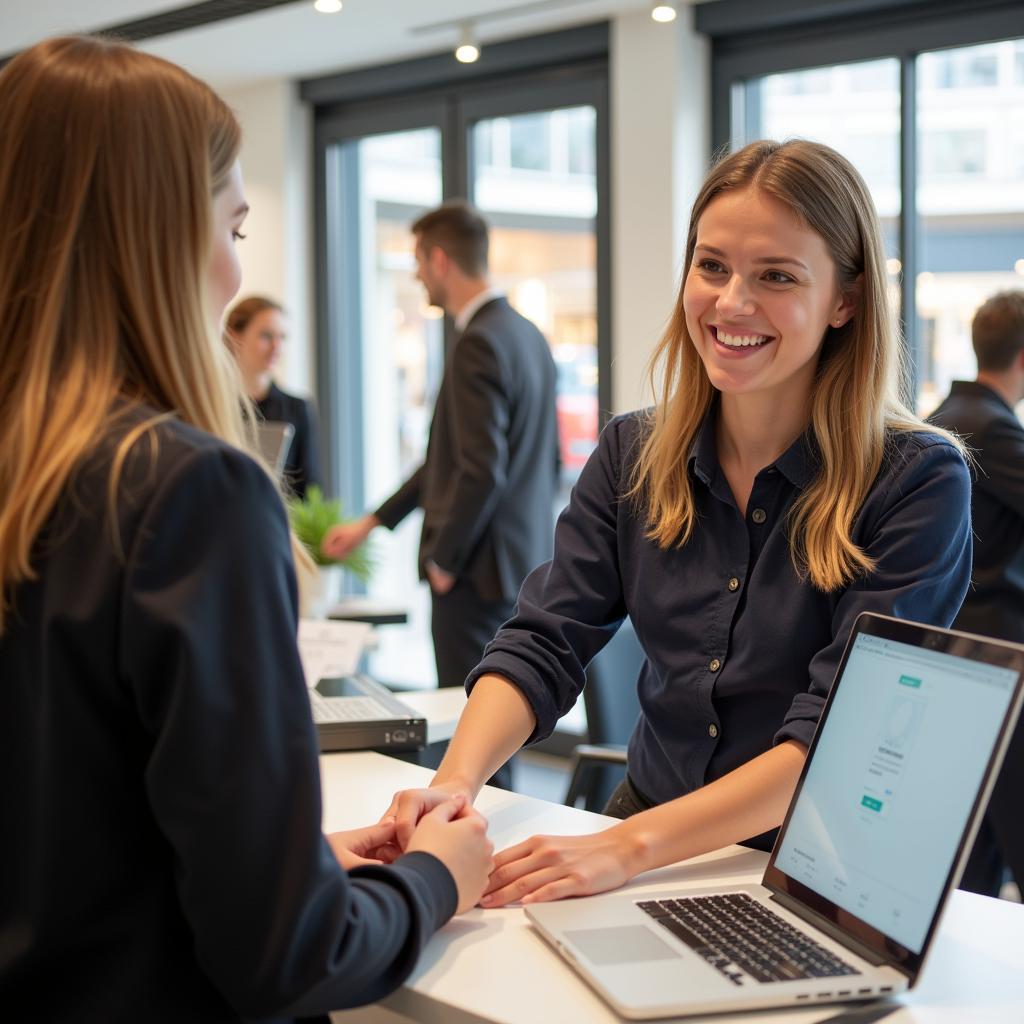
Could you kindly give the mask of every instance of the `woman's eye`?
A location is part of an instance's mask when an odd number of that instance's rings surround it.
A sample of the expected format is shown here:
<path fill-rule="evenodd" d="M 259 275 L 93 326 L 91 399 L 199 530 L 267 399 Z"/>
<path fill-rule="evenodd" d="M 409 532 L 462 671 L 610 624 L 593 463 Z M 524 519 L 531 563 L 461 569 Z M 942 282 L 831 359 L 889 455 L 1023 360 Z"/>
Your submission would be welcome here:
<path fill-rule="evenodd" d="M 765 272 L 764 279 L 770 283 L 791 283 L 795 280 L 791 276 L 783 272 L 775 270 Z"/>
<path fill-rule="evenodd" d="M 723 268 L 719 262 L 711 259 L 700 259 L 697 265 L 699 269 L 711 273 L 717 273 L 722 272 Z"/>
<path fill-rule="evenodd" d="M 238 231 L 233 231 L 232 234 L 233 239 L 236 241 L 244 240 L 247 236 Z"/>

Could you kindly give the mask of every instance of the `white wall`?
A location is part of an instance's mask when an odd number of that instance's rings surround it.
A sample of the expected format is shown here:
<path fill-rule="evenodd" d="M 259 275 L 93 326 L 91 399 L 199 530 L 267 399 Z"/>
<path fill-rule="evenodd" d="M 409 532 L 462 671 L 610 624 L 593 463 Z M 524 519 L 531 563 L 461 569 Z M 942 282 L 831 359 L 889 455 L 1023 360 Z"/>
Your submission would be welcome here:
<path fill-rule="evenodd" d="M 678 289 L 689 209 L 707 168 L 710 150 L 710 81 L 708 44 L 692 29 L 693 9 L 684 6 L 673 25 L 655 24 L 646 10 L 619 17 L 612 24 L 610 66 L 612 181 L 612 333 L 613 339 L 612 400 L 615 413 L 650 403 L 645 372 L 647 361 L 670 315 Z"/>
<path fill-rule="evenodd" d="M 710 144 L 710 99 L 708 46 L 692 29 L 693 9 L 683 6 L 673 25 L 656 25 L 645 10 L 617 17 L 612 23 L 610 65 L 611 122 L 613 410 L 619 412 L 648 403 L 644 377 L 645 364 L 670 314 L 678 286 L 688 208 L 707 168 Z M 292 335 L 279 376 L 285 388 L 315 393 L 312 218 L 311 117 L 298 101 L 295 83 L 277 79 L 221 92 L 239 116 L 246 136 L 241 157 L 251 211 L 240 250 L 243 268 L 242 293 L 262 292 L 282 300 L 292 316 Z"/>
<path fill-rule="evenodd" d="M 289 314 L 291 334 L 278 375 L 285 389 L 308 393 L 315 391 L 313 246 L 312 231 L 311 113 L 299 102 L 296 84 L 284 79 L 272 79 L 242 88 L 219 90 L 239 118 L 243 131 L 243 145 L 240 157 L 250 211 L 242 232 L 248 237 L 238 245 L 243 275 L 239 297 L 258 292 L 283 303 Z"/>

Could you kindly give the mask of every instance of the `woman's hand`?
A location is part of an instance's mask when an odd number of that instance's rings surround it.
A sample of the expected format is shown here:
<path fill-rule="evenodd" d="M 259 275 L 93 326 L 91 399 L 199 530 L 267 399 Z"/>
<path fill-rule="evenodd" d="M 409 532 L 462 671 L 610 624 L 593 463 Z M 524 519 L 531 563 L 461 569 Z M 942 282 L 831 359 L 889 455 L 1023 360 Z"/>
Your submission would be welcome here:
<path fill-rule="evenodd" d="M 544 902 L 571 896 L 589 895 L 617 888 L 638 872 L 638 857 L 633 841 L 617 826 L 596 834 L 583 836 L 535 836 L 496 855 L 495 864 L 487 890 L 481 901 L 482 907 L 499 907 L 515 901 L 526 903 Z"/>
<path fill-rule="evenodd" d="M 393 818 L 386 818 L 377 824 L 357 829 L 332 833 L 326 837 L 340 865 L 347 870 L 363 865 L 387 863 L 391 863 L 401 852 L 395 841 L 395 823 Z"/>
<path fill-rule="evenodd" d="M 453 783 L 445 783 L 422 789 L 410 789 L 397 792 L 382 818 L 381 823 L 391 820 L 395 822 L 395 841 L 399 849 L 403 851 L 407 848 L 415 830 L 421 819 L 439 805 L 456 796 L 464 797 L 458 817 L 472 813 L 472 803 L 473 795 L 469 788 L 461 784 Z"/>

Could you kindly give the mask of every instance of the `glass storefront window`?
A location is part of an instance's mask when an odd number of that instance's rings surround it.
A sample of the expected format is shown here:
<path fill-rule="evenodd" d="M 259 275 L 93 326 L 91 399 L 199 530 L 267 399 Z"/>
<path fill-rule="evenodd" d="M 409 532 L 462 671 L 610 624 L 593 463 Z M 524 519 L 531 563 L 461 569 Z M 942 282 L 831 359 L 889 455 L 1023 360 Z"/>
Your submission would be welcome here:
<path fill-rule="evenodd" d="M 513 306 L 540 328 L 551 346 L 558 373 L 557 405 L 563 475 L 562 503 L 567 500 L 569 488 L 596 444 L 599 423 L 598 392 L 595 219 L 597 210 L 595 112 L 590 106 L 482 120 L 472 127 L 473 154 L 480 154 L 505 131 L 510 141 L 508 161 L 476 159 L 477 174 L 472 190 L 477 205 L 491 222 L 491 276 L 506 291 Z"/>
<path fill-rule="evenodd" d="M 358 150 L 360 264 L 361 348 L 363 403 L 363 486 L 370 508 L 389 495 L 423 460 L 434 401 L 443 369 L 443 333 L 440 311 L 428 306 L 422 287 L 416 280 L 410 225 L 419 214 L 442 202 L 440 130 L 431 128 L 368 137 L 349 143 Z M 436 680 L 429 626 L 429 593 L 418 581 L 417 558 L 421 514 L 410 515 L 393 533 L 378 529 L 372 539 L 374 570 L 368 586 L 369 597 L 408 609 L 410 627 L 403 630 L 378 629 L 369 668 L 376 677 L 409 685 L 429 685 Z"/>
<path fill-rule="evenodd" d="M 1024 90 L 1017 71 L 1023 40 L 1010 41 L 923 54 L 917 59 L 919 147 L 916 199 L 919 216 L 919 271 L 915 285 L 919 328 L 918 409 L 926 415 L 943 399 L 953 379 L 974 378 L 976 364 L 970 341 L 970 323 L 977 308 L 992 292 L 1024 285 L 1024 211 Z"/>

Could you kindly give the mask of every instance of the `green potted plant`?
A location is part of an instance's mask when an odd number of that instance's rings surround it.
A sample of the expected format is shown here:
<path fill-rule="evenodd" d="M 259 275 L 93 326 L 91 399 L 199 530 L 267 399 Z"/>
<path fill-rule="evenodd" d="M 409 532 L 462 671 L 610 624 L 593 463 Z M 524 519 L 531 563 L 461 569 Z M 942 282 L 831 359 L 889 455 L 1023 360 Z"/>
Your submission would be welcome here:
<path fill-rule="evenodd" d="M 343 572 L 347 571 L 364 581 L 368 580 L 372 571 L 372 558 L 366 544 L 362 545 L 338 562 L 322 554 L 321 546 L 325 535 L 331 527 L 349 521 L 343 516 L 341 500 L 325 498 L 320 487 L 313 485 L 308 488 L 303 498 L 293 497 L 287 501 L 290 522 L 295 535 L 308 551 L 317 568 L 317 579 L 303 591 L 303 614 L 312 617 L 322 617 L 341 597 Z"/>

